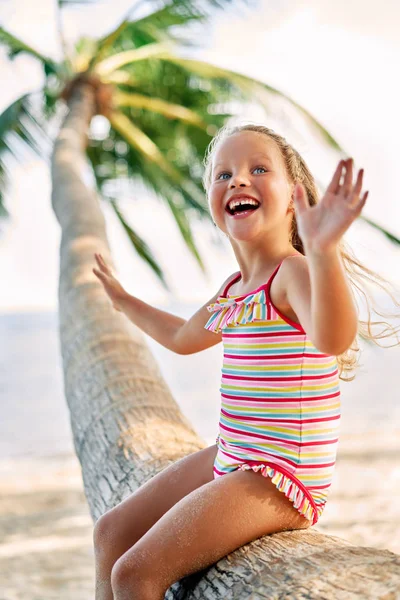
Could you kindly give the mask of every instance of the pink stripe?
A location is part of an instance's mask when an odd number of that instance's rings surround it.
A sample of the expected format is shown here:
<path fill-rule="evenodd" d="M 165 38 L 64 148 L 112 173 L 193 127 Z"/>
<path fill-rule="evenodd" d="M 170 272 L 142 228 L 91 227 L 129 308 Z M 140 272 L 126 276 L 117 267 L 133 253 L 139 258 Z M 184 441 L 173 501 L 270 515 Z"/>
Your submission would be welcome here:
<path fill-rule="evenodd" d="M 301 400 L 302 402 L 306 400 L 311 402 L 313 401 L 331 398 L 340 397 L 340 391 L 337 392 L 330 394 L 311 397 L 304 396 L 304 391 L 303 395 L 299 395 L 298 401 Z M 296 400 L 295 398 L 290 398 L 280 397 L 278 398 L 268 397 L 268 402 L 277 402 L 282 403 L 287 401 L 292 402 Z M 243 400 L 243 398 L 239 396 L 231 395 L 225 392 L 220 394 L 224 398 L 232 399 Z M 257 402 L 261 402 L 266 399 L 260 398 L 247 396 L 246 399 Z"/>
<path fill-rule="evenodd" d="M 260 343 L 260 339 L 265 338 L 266 341 L 270 341 L 271 338 L 274 338 L 273 342 L 278 342 L 280 337 L 285 342 L 290 341 L 292 337 L 294 341 L 302 341 L 298 339 L 299 337 L 304 338 L 304 335 L 298 332 L 288 331 L 255 332 L 253 333 L 249 331 L 239 333 L 232 328 L 227 330 L 222 334 L 226 342 L 229 342 L 229 339 L 242 339 L 257 340 L 257 343 Z"/>
<path fill-rule="evenodd" d="M 272 355 L 268 354 L 246 355 L 232 355 L 228 353 L 224 353 L 224 357 L 229 358 L 235 359 L 258 360 L 262 359 L 270 361 L 274 360 L 278 360 L 281 362 L 278 364 L 282 364 L 282 359 L 285 359 L 285 361 L 292 359 L 298 359 L 302 360 L 306 357 L 311 357 L 314 363 L 317 358 L 327 357 L 327 355 L 319 354 L 310 354 L 302 353 L 296 352 L 298 353 L 288 354 L 283 355 L 281 354 L 276 354 Z"/>
<path fill-rule="evenodd" d="M 327 422 L 331 422 L 340 419 L 340 414 L 332 417 L 327 417 L 311 419 L 290 419 L 284 418 L 280 419 L 274 418 L 266 418 L 265 415 L 260 415 L 259 417 L 246 415 L 234 415 L 228 412 L 221 408 L 221 413 L 228 417 L 232 419 L 236 419 L 239 421 L 245 420 L 246 421 L 260 421 L 266 423 L 272 423 L 278 425 L 279 423 L 290 424 L 305 424 L 310 423 L 310 424 Z"/>
<path fill-rule="evenodd" d="M 336 380 L 336 376 L 338 371 L 337 370 L 332 374 L 313 375 L 307 376 L 285 376 L 281 377 L 275 376 L 268 377 L 250 376 L 238 375 L 234 375 L 223 373 L 222 376 L 223 378 L 242 381 L 275 381 L 297 381 L 306 380 L 310 381 L 317 380 Z"/>
<path fill-rule="evenodd" d="M 300 448 L 302 447 L 315 446 L 321 446 L 330 443 L 332 444 L 338 442 L 338 437 L 328 442 L 327 440 L 321 441 L 313 441 L 315 442 L 308 441 L 303 443 L 291 440 L 287 443 Z M 264 435 L 260 432 L 254 433 L 246 431 L 242 434 L 252 438 L 257 438 L 258 440 L 278 442 L 282 445 L 284 443 L 281 438 L 276 438 L 273 436 Z M 227 426 L 220 421 L 219 428 L 229 432 L 239 434 L 238 430 Z"/>
<path fill-rule="evenodd" d="M 220 403 L 226 408 L 239 409 L 245 407 L 261 409 L 266 412 L 279 410 L 280 407 L 277 407 L 277 402 L 270 402 L 262 398 L 257 402 L 251 401 L 247 398 L 245 398 L 240 401 L 233 399 Z M 304 403 L 302 399 L 302 409 L 307 415 L 310 408 L 325 408 L 326 403 L 322 400 L 319 405 L 317 401 L 312 401 L 312 404 L 308 404 L 307 399 Z M 284 408 L 293 409 L 293 410 L 299 407 L 300 398 L 295 398 L 284 403 Z"/>
<path fill-rule="evenodd" d="M 240 383 L 239 387 L 243 389 L 252 388 L 258 388 L 260 389 L 269 388 L 267 387 L 276 389 L 283 388 L 294 387 L 291 383 L 283 378 L 275 379 L 271 378 L 262 380 L 254 379 L 247 379 L 233 378 L 224 374 L 222 377 L 222 383 L 224 380 L 227 384 L 235 385 L 236 382 Z M 265 381 L 273 381 L 273 385 L 269 386 L 265 385 Z M 334 381 L 334 378 L 330 378 L 331 381 Z M 301 382 L 301 378 L 297 378 Z M 329 381 L 325 382 L 329 384 Z M 235 379 L 232 381 L 230 380 Z"/>

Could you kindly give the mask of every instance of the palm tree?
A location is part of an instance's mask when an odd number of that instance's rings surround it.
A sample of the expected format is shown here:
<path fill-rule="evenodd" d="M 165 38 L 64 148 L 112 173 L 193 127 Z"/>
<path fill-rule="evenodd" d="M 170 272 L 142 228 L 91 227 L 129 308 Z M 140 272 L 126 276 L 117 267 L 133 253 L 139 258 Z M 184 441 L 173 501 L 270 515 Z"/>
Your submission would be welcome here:
<path fill-rule="evenodd" d="M 51 145 L 52 205 L 61 227 L 59 299 L 59 328 L 66 397 L 70 414 L 75 449 L 81 464 L 86 497 L 94 521 L 170 463 L 205 446 L 176 404 L 146 343 L 143 333 L 113 310 L 92 270 L 94 252 L 101 252 L 112 266 L 100 198 L 109 201 L 137 252 L 167 285 L 150 249 L 125 220 L 112 190 L 124 179 L 134 185 L 140 181 L 167 202 L 188 247 L 203 268 L 190 228 L 190 215 L 209 218 L 201 186 L 201 161 L 210 138 L 232 113 L 232 102 L 256 98 L 267 107 L 268 94 L 284 95 L 259 81 L 175 53 L 172 27 L 206 19 L 206 13 L 197 2 L 171 0 L 161 8 L 137 20 L 124 19 L 117 29 L 100 40 L 79 40 L 74 53 L 58 63 L 31 48 L 1 28 L 1 40 L 10 50 L 11 56 L 24 51 L 41 61 L 45 74 L 45 85 L 39 94 L 26 94 L 9 106 L 0 119 L 2 184 L 5 191 L 7 168 L 7 151 L 14 151 L 20 141 L 43 154 L 46 140 Z M 330 565 L 329 586 L 343 586 L 354 563 L 364 559 L 364 565 L 380 565 L 375 581 L 378 593 L 388 592 L 395 562 L 393 553 L 353 547 L 350 543 L 309 530 L 286 532 L 254 541 L 207 570 L 175 583 L 166 597 L 189 598 L 195 591 L 203 597 L 246 598 L 256 591 L 261 598 L 296 592 L 308 584 L 310 551 L 319 553 L 312 557 L 321 598 L 326 565 Z M 105 115 L 111 126 L 106 140 L 92 139 L 88 128 L 94 114 Z M 324 137 L 327 144 L 342 150 L 332 137 L 304 108 L 295 106 Z M 83 175 L 89 161 L 97 188 L 90 187 Z M 359 578 L 352 590 L 362 589 Z M 347 563 L 337 561 L 338 551 Z M 52 126 L 58 130 L 53 143 Z M 289 552 L 295 560 L 286 561 Z M 67 110 L 60 99 L 66 100 Z"/>

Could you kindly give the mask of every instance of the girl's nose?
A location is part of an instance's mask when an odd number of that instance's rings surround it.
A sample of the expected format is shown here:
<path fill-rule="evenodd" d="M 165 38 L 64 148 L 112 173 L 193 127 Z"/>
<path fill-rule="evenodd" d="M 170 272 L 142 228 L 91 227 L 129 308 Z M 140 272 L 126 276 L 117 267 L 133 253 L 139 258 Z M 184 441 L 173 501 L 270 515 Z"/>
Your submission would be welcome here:
<path fill-rule="evenodd" d="M 230 186 L 231 188 L 236 186 L 246 186 L 249 182 L 245 175 L 235 175 L 237 176 L 232 176 L 230 183 Z"/>

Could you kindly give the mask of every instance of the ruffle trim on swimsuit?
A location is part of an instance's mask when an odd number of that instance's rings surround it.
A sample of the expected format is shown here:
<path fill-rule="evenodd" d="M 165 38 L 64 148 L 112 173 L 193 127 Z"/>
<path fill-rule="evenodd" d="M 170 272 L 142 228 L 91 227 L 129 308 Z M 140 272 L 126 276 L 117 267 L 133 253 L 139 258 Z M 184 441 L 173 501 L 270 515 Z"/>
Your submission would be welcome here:
<path fill-rule="evenodd" d="M 217 333 L 230 324 L 244 324 L 258 320 L 266 320 L 267 314 L 266 294 L 264 288 L 258 292 L 250 294 L 242 299 L 237 299 L 241 297 L 230 297 L 226 298 L 222 296 L 218 297 L 216 302 L 207 306 L 207 310 L 214 313 L 207 322 L 204 328 Z"/>
<path fill-rule="evenodd" d="M 243 471 L 251 469 L 256 472 L 260 470 L 263 476 L 269 476 L 279 491 L 283 492 L 287 498 L 291 501 L 296 509 L 306 518 L 311 521 L 313 526 L 317 522 L 318 516 L 312 504 L 304 492 L 290 479 L 282 473 L 267 465 L 256 465 L 242 464 L 238 469 Z"/>

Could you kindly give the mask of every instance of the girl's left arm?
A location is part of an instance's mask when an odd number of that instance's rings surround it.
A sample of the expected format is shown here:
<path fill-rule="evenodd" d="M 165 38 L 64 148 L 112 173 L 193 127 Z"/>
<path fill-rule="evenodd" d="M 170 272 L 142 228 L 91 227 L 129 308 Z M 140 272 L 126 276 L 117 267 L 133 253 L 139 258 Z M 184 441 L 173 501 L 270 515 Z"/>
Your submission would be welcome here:
<path fill-rule="evenodd" d="M 306 191 L 302 184 L 294 186 L 294 201 L 298 234 L 302 241 L 306 257 L 296 261 L 302 268 L 294 270 L 292 263 L 286 286 L 287 299 L 298 317 L 304 329 L 310 336 L 316 347 L 326 354 L 339 355 L 348 349 L 356 336 L 358 327 L 358 312 L 355 300 L 342 260 L 339 249 L 339 243 L 344 233 L 360 214 L 365 204 L 369 192 L 361 194 L 364 170 L 359 171 L 355 184 L 353 186 L 353 158 L 345 161 L 341 160 L 323 197 L 317 204 L 310 206 Z"/>
<path fill-rule="evenodd" d="M 339 355 L 348 349 L 357 334 L 358 326 L 358 314 L 357 305 L 341 259 L 340 253 L 336 250 L 329 253 L 315 255 L 308 253 L 307 258 L 295 257 L 286 262 L 286 296 L 289 304 L 297 315 L 302 326 L 313 343 L 321 352 L 335 356 Z"/>

